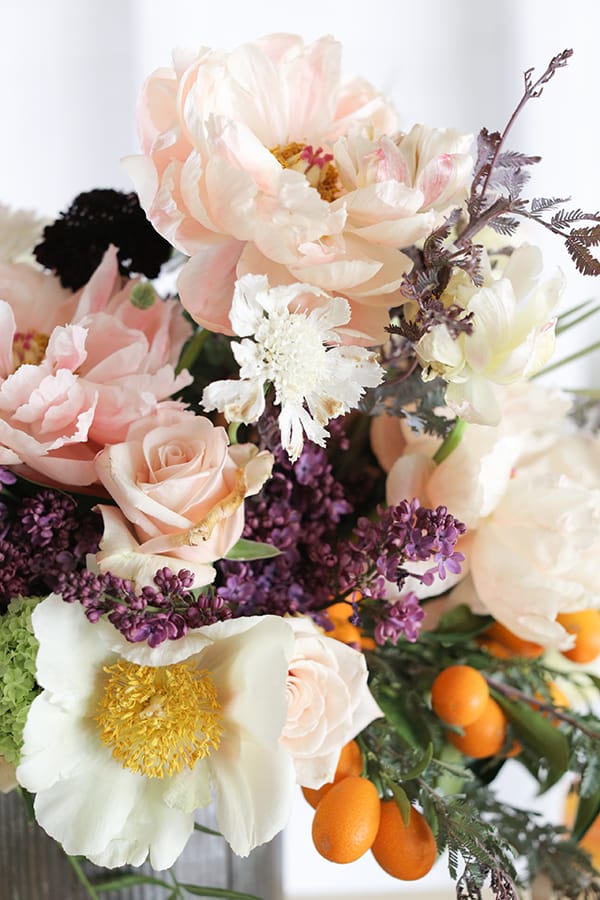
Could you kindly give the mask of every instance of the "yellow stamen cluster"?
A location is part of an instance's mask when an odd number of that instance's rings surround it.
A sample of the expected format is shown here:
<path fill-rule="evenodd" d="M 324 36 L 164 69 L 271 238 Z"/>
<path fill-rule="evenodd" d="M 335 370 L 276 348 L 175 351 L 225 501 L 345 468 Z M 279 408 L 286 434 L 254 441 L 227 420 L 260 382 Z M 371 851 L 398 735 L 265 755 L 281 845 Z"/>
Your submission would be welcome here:
<path fill-rule="evenodd" d="M 150 778 L 163 778 L 191 768 L 219 746 L 223 730 L 220 706 L 215 687 L 209 673 L 185 662 L 163 667 L 139 666 L 123 659 L 103 669 L 106 676 L 103 694 L 98 705 L 95 718 L 101 741 L 111 749 L 113 757 L 126 768 Z"/>
<path fill-rule="evenodd" d="M 338 171 L 334 164 L 330 161 L 332 158 L 331 154 L 325 154 L 320 147 L 315 152 L 311 146 L 298 142 L 292 142 L 282 147 L 278 145 L 270 151 L 283 168 L 292 169 L 305 175 L 309 182 L 326 202 L 331 202 L 340 196 L 341 190 Z"/>
<path fill-rule="evenodd" d="M 14 372 L 23 364 L 39 365 L 43 360 L 49 340 L 49 336 L 43 333 L 34 331 L 27 332 L 16 332 L 13 339 L 12 354 Z"/>

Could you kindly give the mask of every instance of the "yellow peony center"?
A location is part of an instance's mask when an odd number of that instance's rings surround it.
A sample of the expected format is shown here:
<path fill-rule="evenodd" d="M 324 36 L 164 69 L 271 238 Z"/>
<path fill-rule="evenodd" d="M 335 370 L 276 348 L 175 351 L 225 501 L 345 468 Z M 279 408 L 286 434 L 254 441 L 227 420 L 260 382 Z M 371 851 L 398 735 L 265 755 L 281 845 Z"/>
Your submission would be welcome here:
<path fill-rule="evenodd" d="M 292 169 L 302 173 L 325 201 L 331 202 L 341 195 L 341 188 L 337 169 L 332 162 L 333 158 L 332 154 L 325 153 L 320 146 L 315 150 L 312 146 L 297 142 L 292 142 L 282 147 L 278 145 L 270 151 L 283 168 Z"/>
<path fill-rule="evenodd" d="M 49 340 L 49 336 L 43 333 L 34 331 L 28 331 L 26 332 L 16 332 L 14 336 L 12 348 L 13 363 L 14 371 L 24 364 L 39 365 L 43 360 Z"/>
<path fill-rule="evenodd" d="M 163 778 L 191 768 L 200 760 L 218 748 L 223 730 L 220 706 L 214 684 L 207 671 L 198 669 L 186 662 L 162 667 L 141 666 L 122 660 L 104 668 L 107 678 L 95 717 L 101 741 L 111 749 L 113 757 L 126 768 L 150 778 Z"/>

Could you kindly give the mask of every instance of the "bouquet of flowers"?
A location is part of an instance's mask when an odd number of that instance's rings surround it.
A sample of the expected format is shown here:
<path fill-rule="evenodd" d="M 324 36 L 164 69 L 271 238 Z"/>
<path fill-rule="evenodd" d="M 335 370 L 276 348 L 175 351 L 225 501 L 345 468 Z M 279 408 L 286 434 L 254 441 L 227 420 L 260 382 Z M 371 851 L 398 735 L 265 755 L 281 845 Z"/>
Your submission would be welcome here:
<path fill-rule="evenodd" d="M 551 368 L 556 335 L 592 316 L 593 301 L 557 315 L 565 276 L 544 268 L 538 247 L 518 240 L 519 224 L 529 219 L 561 238 L 580 272 L 599 275 L 600 215 L 569 208 L 561 198 L 526 198 L 529 169 L 540 160 L 505 146 L 512 121 L 568 61 L 571 50 L 555 56 L 541 75 L 526 71 L 523 96 L 506 129 L 472 136 L 420 125 L 400 133 L 392 104 L 364 80 L 341 81 L 339 44 L 327 36 L 307 46 L 296 36 L 277 33 L 229 52 L 203 48 L 150 75 L 138 104 L 142 153 L 124 161 L 138 194 L 99 189 L 80 195 L 53 224 L 3 209 L 0 279 L 0 750 L 4 788 L 18 785 L 39 823 L 68 853 L 105 867 L 172 867 L 195 828 L 195 813 L 214 801 L 219 831 L 241 857 L 282 831 L 298 784 L 315 809 L 313 839 L 319 852 L 334 863 L 350 863 L 369 851 L 392 879 L 420 879 L 445 849 L 460 898 L 479 898 L 484 884 L 501 900 L 544 878 L 564 898 L 600 897 L 600 879 L 582 842 L 600 807 L 600 725 L 594 713 L 600 681 L 592 666 L 600 651 L 600 422 L 597 392 L 570 394 L 535 378 Z M 546 790 L 568 772 L 577 796 L 571 824 L 557 827 L 496 797 L 493 781 L 509 757 L 518 760 Z M 174 898 L 210 890 L 155 878 Z M 118 885 L 120 875 L 87 885 L 93 897 Z"/>

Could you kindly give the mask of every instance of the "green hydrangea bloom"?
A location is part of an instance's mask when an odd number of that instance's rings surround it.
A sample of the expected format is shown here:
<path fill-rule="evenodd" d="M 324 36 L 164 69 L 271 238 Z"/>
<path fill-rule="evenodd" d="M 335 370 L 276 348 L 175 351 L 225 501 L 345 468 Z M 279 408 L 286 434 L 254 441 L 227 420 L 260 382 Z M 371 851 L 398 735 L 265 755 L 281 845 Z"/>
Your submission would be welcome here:
<path fill-rule="evenodd" d="M 18 765 L 22 743 L 22 734 L 29 709 L 33 700 L 41 690 L 37 685 L 35 677 L 35 667 L 38 648 L 38 643 L 33 633 L 31 614 L 36 605 L 40 602 L 40 598 L 25 598 L 19 597 L 11 600 L 7 611 L 0 619 L 0 755 L 13 765 Z"/>

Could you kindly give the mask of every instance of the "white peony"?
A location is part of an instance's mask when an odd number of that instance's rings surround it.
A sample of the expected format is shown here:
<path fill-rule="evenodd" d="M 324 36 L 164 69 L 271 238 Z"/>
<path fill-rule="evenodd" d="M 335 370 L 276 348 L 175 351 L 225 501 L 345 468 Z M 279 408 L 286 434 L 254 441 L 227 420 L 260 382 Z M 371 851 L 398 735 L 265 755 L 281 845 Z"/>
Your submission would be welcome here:
<path fill-rule="evenodd" d="M 468 603 L 477 613 L 490 614 L 521 638 L 559 649 L 569 649 L 574 640 L 556 620 L 558 614 L 600 606 L 600 589 L 597 576 L 597 562 L 600 557 L 600 438 L 575 430 L 565 415 L 565 395 L 539 385 L 521 384 L 505 390 L 501 424 L 497 427 L 468 425 L 459 447 L 437 466 L 432 459 L 437 446 L 431 440 L 412 443 L 408 430 L 403 437 L 402 453 L 390 469 L 387 482 L 387 501 L 393 504 L 406 497 L 416 496 L 428 506 L 444 505 L 468 527 L 457 548 L 467 556 L 460 581 L 451 594 L 451 603 Z"/>
<path fill-rule="evenodd" d="M 194 828 L 194 810 L 209 805 L 214 789 L 219 827 L 235 852 L 243 856 L 281 831 L 288 817 L 295 779 L 291 757 L 278 740 L 287 716 L 286 677 L 294 643 L 292 628 L 283 618 L 267 616 L 232 619 L 192 631 L 186 637 L 153 648 L 128 642 L 108 622 L 89 623 L 81 606 L 67 604 L 52 594 L 35 609 L 31 620 L 39 646 L 36 678 L 43 689 L 30 708 L 25 728 L 22 755 L 16 778 L 23 787 L 34 793 L 37 822 L 71 854 L 85 856 L 101 866 L 141 865 L 148 856 L 154 869 L 166 869 L 178 858 Z"/>
<path fill-rule="evenodd" d="M 542 259 L 539 249 L 529 245 L 521 245 L 511 256 L 499 278 L 487 277 L 482 287 L 461 283 L 461 279 L 451 282 L 441 301 L 454 302 L 463 307 L 465 314 L 473 313 L 473 332 L 453 338 L 445 325 L 436 325 L 420 339 L 416 347 L 419 360 L 424 367 L 424 379 L 430 379 L 440 376 L 449 383 L 445 397 L 447 405 L 466 421 L 491 425 L 498 424 L 501 412 L 497 386 L 514 384 L 530 378 L 542 369 L 552 355 L 554 348 L 554 315 L 565 281 L 559 270 L 548 281 L 540 282 Z"/>

